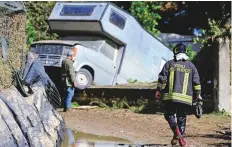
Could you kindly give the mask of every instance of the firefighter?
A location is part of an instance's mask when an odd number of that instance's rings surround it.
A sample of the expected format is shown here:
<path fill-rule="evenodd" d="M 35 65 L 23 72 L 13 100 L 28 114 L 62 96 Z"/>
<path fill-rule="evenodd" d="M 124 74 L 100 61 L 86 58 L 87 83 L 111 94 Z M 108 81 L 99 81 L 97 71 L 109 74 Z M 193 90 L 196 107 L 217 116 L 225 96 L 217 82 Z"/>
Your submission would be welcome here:
<path fill-rule="evenodd" d="M 67 58 L 63 60 L 62 65 L 62 80 L 64 87 L 65 91 L 64 104 L 64 112 L 72 110 L 71 109 L 71 105 L 72 99 L 74 95 L 75 87 L 77 87 L 77 83 L 75 81 L 75 73 L 73 65 L 74 53 L 72 50 L 68 52 L 67 57 Z"/>
<path fill-rule="evenodd" d="M 161 100 L 164 105 L 164 116 L 168 123 L 174 135 L 171 141 L 171 145 L 178 145 L 178 141 L 181 146 L 187 145 L 184 139 L 184 134 L 186 126 L 186 115 L 187 111 L 192 105 L 193 101 L 196 101 L 200 96 L 201 88 L 199 75 L 197 70 L 193 63 L 188 60 L 190 58 L 186 54 L 186 47 L 183 43 L 178 43 L 173 49 L 174 55 L 174 59 L 166 62 L 162 70 L 159 74 L 159 76 L 156 94 L 155 95 L 157 100 Z M 177 117 L 177 122 L 176 120 Z"/>

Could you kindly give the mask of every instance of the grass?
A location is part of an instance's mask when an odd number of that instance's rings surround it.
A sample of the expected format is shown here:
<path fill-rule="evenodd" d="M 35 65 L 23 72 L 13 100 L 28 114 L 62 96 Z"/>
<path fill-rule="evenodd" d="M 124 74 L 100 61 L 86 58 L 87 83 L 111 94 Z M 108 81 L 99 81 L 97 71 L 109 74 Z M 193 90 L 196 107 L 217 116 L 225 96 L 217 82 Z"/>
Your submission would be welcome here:
<path fill-rule="evenodd" d="M 133 112 L 139 113 L 139 112 L 143 111 L 146 106 L 146 104 L 144 103 L 139 104 L 138 106 L 130 106 L 129 103 L 125 100 L 127 99 L 119 100 L 115 100 L 117 99 L 111 100 L 112 107 L 107 105 L 103 100 L 95 98 L 94 100 L 90 102 L 90 105 L 96 105 L 102 108 L 109 109 L 128 109 Z"/>
<path fill-rule="evenodd" d="M 222 116 L 231 116 L 231 113 L 224 111 L 215 111 L 209 114 L 209 115 Z"/>
<path fill-rule="evenodd" d="M 72 104 L 72 108 L 79 107 L 80 106 L 77 102 L 73 102 Z"/>
<path fill-rule="evenodd" d="M 157 83 L 157 81 L 151 82 L 146 82 L 138 81 L 137 79 L 133 79 L 131 78 L 127 80 L 127 81 L 129 85 L 138 84 L 143 84 L 148 85 L 146 84 L 152 85 L 156 83 Z"/>
<path fill-rule="evenodd" d="M 103 100 L 98 99 L 96 99 L 92 101 L 91 100 L 90 105 L 96 105 L 102 108 L 111 108 L 103 102 L 101 101 Z"/>

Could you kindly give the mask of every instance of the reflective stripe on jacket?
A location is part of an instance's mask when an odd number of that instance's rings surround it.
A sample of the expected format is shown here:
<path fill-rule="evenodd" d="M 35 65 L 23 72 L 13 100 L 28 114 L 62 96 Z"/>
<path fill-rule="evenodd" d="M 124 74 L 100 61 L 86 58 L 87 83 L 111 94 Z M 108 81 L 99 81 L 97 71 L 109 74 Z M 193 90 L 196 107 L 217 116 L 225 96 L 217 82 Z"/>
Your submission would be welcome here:
<path fill-rule="evenodd" d="M 169 60 L 171 61 L 167 61 L 162 70 L 159 74 L 157 89 L 162 92 L 162 97 L 164 101 L 173 101 L 183 103 L 190 105 L 192 105 L 193 95 L 199 95 L 201 91 L 200 78 L 197 70 L 193 63 L 187 60 L 186 61 L 180 60 L 182 61 Z"/>

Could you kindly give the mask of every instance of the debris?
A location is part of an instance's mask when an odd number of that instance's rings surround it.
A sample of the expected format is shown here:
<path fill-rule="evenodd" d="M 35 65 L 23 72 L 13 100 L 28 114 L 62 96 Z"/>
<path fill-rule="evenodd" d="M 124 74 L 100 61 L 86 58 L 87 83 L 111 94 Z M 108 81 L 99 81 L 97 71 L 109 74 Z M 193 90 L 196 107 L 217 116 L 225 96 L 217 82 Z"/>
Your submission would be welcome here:
<path fill-rule="evenodd" d="M 72 107 L 72 109 L 80 109 L 87 110 L 91 109 L 98 108 L 98 106 L 81 106 L 77 107 Z"/>

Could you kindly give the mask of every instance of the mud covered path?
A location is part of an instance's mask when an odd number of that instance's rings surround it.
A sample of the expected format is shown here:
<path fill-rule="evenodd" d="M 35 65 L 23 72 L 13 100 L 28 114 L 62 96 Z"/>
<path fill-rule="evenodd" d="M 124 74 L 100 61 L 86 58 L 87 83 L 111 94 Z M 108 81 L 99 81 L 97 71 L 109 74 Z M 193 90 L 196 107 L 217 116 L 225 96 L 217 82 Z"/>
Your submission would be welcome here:
<path fill-rule="evenodd" d="M 129 140 L 132 144 L 151 144 L 168 145 L 172 137 L 172 133 L 169 127 L 162 114 L 142 114 L 134 113 L 124 109 L 116 109 L 112 110 L 108 109 L 96 108 L 95 109 L 85 110 L 73 110 L 67 113 L 60 112 L 64 117 L 67 127 L 73 130 L 93 134 L 104 136 L 108 136 L 117 137 Z M 231 138 L 230 133 L 231 121 L 231 117 L 219 115 L 208 114 L 199 119 L 192 115 L 188 116 L 187 121 L 186 138 L 187 146 L 231 146 Z"/>

